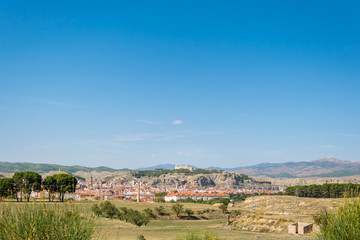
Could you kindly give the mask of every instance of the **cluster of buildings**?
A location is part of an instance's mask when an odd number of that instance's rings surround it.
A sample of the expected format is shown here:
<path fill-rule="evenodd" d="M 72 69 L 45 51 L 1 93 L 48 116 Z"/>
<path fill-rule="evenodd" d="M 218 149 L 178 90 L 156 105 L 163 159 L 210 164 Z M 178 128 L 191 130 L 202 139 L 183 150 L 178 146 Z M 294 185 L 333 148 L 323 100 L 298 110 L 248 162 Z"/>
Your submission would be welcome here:
<path fill-rule="evenodd" d="M 111 181 L 105 182 L 95 179 L 91 177 L 89 181 L 79 181 L 77 189 L 74 194 L 69 194 L 69 198 L 72 198 L 76 200 L 93 200 L 97 199 L 112 200 L 119 199 L 137 201 L 156 201 L 156 193 L 168 192 L 166 196 L 162 197 L 166 202 L 190 199 L 195 200 L 204 200 L 202 201 L 212 200 L 220 198 L 229 198 L 231 194 L 239 194 L 241 193 L 249 195 L 256 194 L 275 194 L 279 191 L 272 191 L 265 189 L 223 189 L 215 187 L 200 188 L 185 186 L 180 188 L 162 187 L 154 187 L 133 181 L 130 181 L 123 184 L 117 184 Z M 190 168 L 189 166 L 177 166 L 178 169 Z"/>

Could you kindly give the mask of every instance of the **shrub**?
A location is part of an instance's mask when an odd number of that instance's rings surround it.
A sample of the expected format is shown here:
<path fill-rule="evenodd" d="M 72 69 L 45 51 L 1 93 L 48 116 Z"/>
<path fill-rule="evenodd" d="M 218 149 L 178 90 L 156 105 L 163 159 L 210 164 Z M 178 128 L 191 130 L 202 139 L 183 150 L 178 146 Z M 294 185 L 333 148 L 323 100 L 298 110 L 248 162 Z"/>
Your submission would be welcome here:
<path fill-rule="evenodd" d="M 92 211 L 95 215 L 99 217 L 102 213 L 102 211 L 100 207 L 99 208 L 98 204 L 94 204 L 92 207 Z"/>
<path fill-rule="evenodd" d="M 30 203 L 26 204 L 13 204 L 3 205 L 0 209 L 0 240 L 17 239 L 39 239 L 43 240 L 72 239 L 84 240 L 93 239 L 95 220 L 94 216 L 83 211 L 80 207 L 72 204 L 50 205 L 42 203 Z"/>
<path fill-rule="evenodd" d="M 188 208 L 184 210 L 186 211 L 185 212 L 188 216 L 189 217 L 195 213 L 190 209 Z"/>
<path fill-rule="evenodd" d="M 172 205 L 171 209 L 174 211 L 177 217 L 181 217 L 180 216 L 183 211 L 183 206 L 185 205 L 177 203 L 173 205 Z"/>
<path fill-rule="evenodd" d="M 219 208 L 221 211 L 221 212 L 225 214 L 226 212 L 227 214 L 227 209 L 228 205 L 222 204 L 219 206 Z"/>
<path fill-rule="evenodd" d="M 318 239 L 322 240 L 329 239 L 335 239 L 339 240 L 346 239 L 360 239 L 360 198 L 354 198 L 352 199 L 347 199 L 343 205 L 338 208 L 338 210 L 333 213 L 328 213 L 325 211 L 321 212 L 317 222 L 320 223 L 320 234 L 317 235 Z"/>
<path fill-rule="evenodd" d="M 149 222 L 150 221 L 148 217 L 144 214 L 136 210 L 130 209 L 129 210 L 129 214 L 127 215 L 128 219 L 127 218 L 128 222 L 129 222 L 139 227 L 141 227 L 143 225 L 147 225 Z"/>
<path fill-rule="evenodd" d="M 241 216 L 241 211 L 239 210 L 234 210 L 233 213 L 235 216 Z"/>
<path fill-rule="evenodd" d="M 107 218 L 109 218 L 111 219 L 118 215 L 119 210 L 115 207 L 115 205 L 108 201 L 106 201 L 101 203 L 100 203 L 99 207 L 101 210 L 101 215 Z"/>
<path fill-rule="evenodd" d="M 165 213 L 165 208 L 162 206 L 157 207 L 155 208 L 155 212 L 159 215 L 164 215 Z"/>
<path fill-rule="evenodd" d="M 146 240 L 144 236 L 145 235 L 138 235 L 137 238 L 137 240 Z"/>
<path fill-rule="evenodd" d="M 149 218 L 156 218 L 156 216 L 154 214 L 152 209 L 148 208 L 147 208 L 143 210 L 145 215 Z"/>
<path fill-rule="evenodd" d="M 162 203 L 166 202 L 165 201 L 165 199 L 161 197 L 157 197 L 155 200 L 155 202 Z"/>

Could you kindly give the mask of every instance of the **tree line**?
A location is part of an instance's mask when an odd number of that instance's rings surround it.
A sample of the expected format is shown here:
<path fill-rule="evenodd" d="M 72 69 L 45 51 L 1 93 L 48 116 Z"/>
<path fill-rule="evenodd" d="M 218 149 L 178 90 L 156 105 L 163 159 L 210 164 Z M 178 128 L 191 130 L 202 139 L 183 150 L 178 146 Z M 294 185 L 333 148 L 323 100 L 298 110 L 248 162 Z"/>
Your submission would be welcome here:
<path fill-rule="evenodd" d="M 59 200 L 63 202 L 64 200 L 65 193 L 71 193 L 75 192 L 77 183 L 77 179 L 73 176 L 69 174 L 61 173 L 50 176 L 48 176 L 44 179 L 42 179 L 41 175 L 35 172 L 31 171 L 15 172 L 12 178 L 0 178 L 0 200 L 4 197 L 13 197 L 17 199 L 17 201 L 22 201 L 24 197 L 26 201 L 30 202 L 30 197 L 32 192 L 38 192 L 44 190 L 48 190 L 48 198 L 49 202 L 54 201 L 55 193 L 58 193 L 59 197 Z"/>
<path fill-rule="evenodd" d="M 339 184 L 337 183 L 331 184 L 326 183 L 322 185 L 316 185 L 316 184 L 301 186 L 300 185 L 288 187 L 286 188 L 285 193 L 286 195 L 303 197 L 322 198 L 339 198 L 348 197 L 359 196 L 360 190 L 360 184 L 355 184 L 351 183 L 345 184 Z"/>

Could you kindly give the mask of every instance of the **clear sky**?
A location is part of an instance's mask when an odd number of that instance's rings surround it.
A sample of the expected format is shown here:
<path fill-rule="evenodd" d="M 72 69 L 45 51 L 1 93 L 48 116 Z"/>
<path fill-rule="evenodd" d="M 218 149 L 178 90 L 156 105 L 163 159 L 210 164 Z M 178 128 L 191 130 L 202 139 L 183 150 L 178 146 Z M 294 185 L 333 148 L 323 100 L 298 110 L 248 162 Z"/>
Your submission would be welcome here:
<path fill-rule="evenodd" d="M 360 159 L 360 1 L 201 1 L 0 1 L 0 161 L 51 163 L 74 165 L 139 168 L 162 163 L 191 164 L 200 167 L 216 166 L 231 167 L 251 165 L 263 162 L 279 162 L 312 160 L 328 156 L 355 161 Z"/>

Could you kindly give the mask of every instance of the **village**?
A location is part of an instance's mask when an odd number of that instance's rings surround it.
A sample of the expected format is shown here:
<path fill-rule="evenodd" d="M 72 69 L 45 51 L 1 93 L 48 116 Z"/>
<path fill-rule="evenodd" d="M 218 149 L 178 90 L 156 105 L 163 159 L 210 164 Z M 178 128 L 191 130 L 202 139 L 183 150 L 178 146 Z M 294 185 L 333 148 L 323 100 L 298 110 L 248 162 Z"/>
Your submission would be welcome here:
<path fill-rule="evenodd" d="M 75 193 L 70 193 L 65 196 L 66 199 L 73 199 L 77 201 L 86 200 L 116 200 L 120 199 L 125 200 L 131 200 L 139 202 L 152 202 L 156 201 L 175 202 L 179 200 L 183 200 L 190 199 L 195 201 L 200 200 L 205 201 L 223 198 L 229 198 L 230 194 L 261 195 L 267 195 L 280 194 L 284 191 L 275 190 L 271 190 L 264 188 L 247 187 L 234 189 L 230 188 L 210 187 L 192 187 L 188 186 L 176 187 L 161 187 L 144 184 L 140 181 L 133 180 L 123 184 L 116 183 L 115 181 L 111 181 L 105 182 L 100 179 L 95 179 L 91 176 L 87 181 L 79 180 Z M 193 171 L 192 167 L 187 166 L 176 166 L 175 169 L 187 169 Z"/>

